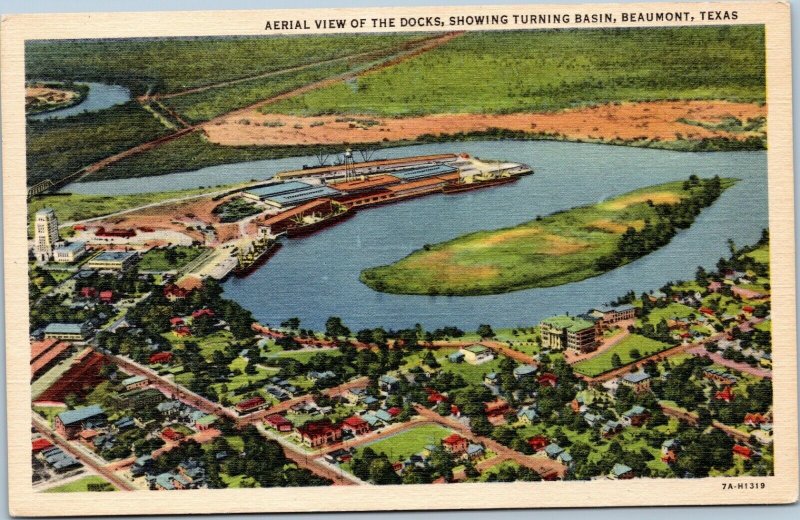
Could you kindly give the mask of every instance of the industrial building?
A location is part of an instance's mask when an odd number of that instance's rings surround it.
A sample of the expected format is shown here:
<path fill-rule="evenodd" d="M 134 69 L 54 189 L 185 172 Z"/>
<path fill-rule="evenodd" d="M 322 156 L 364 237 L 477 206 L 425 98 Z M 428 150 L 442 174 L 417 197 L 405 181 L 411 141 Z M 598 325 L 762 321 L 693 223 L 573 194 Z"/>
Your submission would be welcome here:
<path fill-rule="evenodd" d="M 135 263 L 138 257 L 137 252 L 117 251 L 105 251 L 88 261 L 86 265 L 88 268 L 100 270 L 114 270 L 118 271 L 127 269 Z"/>

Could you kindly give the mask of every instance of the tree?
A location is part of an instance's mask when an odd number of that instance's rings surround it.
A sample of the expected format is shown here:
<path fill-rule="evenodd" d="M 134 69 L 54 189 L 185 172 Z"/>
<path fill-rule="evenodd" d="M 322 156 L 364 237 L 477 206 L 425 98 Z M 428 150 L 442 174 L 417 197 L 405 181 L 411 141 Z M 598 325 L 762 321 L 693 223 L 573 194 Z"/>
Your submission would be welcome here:
<path fill-rule="evenodd" d="M 350 330 L 343 325 L 341 318 L 332 316 L 327 319 L 325 326 L 326 328 L 326 335 L 332 338 L 345 337 L 350 335 Z"/>
<path fill-rule="evenodd" d="M 299 329 L 300 325 L 300 319 L 296 317 L 292 317 L 280 323 L 281 327 L 290 329 L 295 330 Z"/>
<path fill-rule="evenodd" d="M 614 368 L 618 368 L 622 366 L 622 362 L 620 356 L 616 353 L 615 352 L 612 356 L 611 361 L 612 365 Z"/>
<path fill-rule="evenodd" d="M 480 324 L 476 332 L 479 337 L 484 338 L 492 338 L 496 336 L 491 326 L 487 324 Z"/>

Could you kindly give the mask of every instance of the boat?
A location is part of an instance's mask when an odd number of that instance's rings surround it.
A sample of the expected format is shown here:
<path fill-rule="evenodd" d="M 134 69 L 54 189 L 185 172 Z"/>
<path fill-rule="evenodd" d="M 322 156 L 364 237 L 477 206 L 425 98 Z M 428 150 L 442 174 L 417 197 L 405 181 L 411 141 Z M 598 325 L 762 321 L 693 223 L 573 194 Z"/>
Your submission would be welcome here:
<path fill-rule="evenodd" d="M 338 212 L 330 214 L 312 222 L 308 223 L 303 223 L 297 226 L 287 228 L 286 235 L 290 238 L 298 237 L 308 235 L 327 227 L 345 220 L 351 217 L 355 214 L 355 210 L 351 209 L 344 209 Z"/>
<path fill-rule="evenodd" d="M 464 192 L 487 187 L 507 184 L 515 182 L 519 179 L 519 176 L 509 176 L 507 177 L 500 177 L 484 181 L 479 181 L 468 183 L 460 182 L 446 185 L 442 187 L 442 191 L 446 194 L 452 194 Z"/>
<path fill-rule="evenodd" d="M 240 257 L 239 265 L 232 271 L 235 276 L 240 277 L 245 277 L 261 266 L 281 248 L 282 244 L 278 241 L 270 240 L 265 247 L 257 253 L 246 256 Z"/>

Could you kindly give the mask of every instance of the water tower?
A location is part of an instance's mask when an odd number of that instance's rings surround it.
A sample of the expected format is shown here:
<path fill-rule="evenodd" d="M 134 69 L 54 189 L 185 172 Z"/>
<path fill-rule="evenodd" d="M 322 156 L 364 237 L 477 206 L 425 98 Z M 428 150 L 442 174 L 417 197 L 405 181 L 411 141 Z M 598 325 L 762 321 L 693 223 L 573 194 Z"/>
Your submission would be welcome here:
<path fill-rule="evenodd" d="M 352 149 L 347 148 L 344 154 L 344 159 L 345 181 L 347 182 L 355 179 L 355 170 Z"/>

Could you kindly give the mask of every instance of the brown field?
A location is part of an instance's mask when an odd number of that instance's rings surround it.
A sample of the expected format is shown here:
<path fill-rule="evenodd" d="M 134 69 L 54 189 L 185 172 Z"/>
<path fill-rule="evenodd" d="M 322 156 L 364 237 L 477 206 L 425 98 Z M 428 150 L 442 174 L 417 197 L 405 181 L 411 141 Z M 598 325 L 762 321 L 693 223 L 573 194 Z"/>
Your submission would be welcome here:
<path fill-rule="evenodd" d="M 202 127 L 211 142 L 232 146 L 255 145 L 294 145 L 356 143 L 413 140 L 424 134 L 448 134 L 483 131 L 493 128 L 549 134 L 568 139 L 612 141 L 658 140 L 667 142 L 682 139 L 697 140 L 713 137 L 740 139 L 759 134 L 755 132 L 730 132 L 705 128 L 677 121 L 682 118 L 692 121 L 713 124 L 733 116 L 743 121 L 766 115 L 766 107 L 753 103 L 736 103 L 724 101 L 656 101 L 652 102 L 610 104 L 546 113 L 484 114 L 444 114 L 402 118 L 375 117 L 366 115 L 305 117 L 279 114 L 262 114 L 257 110 L 239 111 L 233 116 L 220 118 Z M 372 123 L 363 124 L 367 119 Z"/>
<path fill-rule="evenodd" d="M 621 234 L 625 232 L 629 226 L 638 230 L 642 229 L 644 225 L 644 220 L 638 220 L 626 222 L 617 222 L 606 219 L 599 219 L 589 223 L 587 228 L 594 228 L 616 234 Z"/>
<path fill-rule="evenodd" d="M 73 91 L 35 85 L 33 86 L 27 86 L 25 90 L 26 106 L 30 105 L 35 101 L 39 100 L 39 101 L 54 105 L 69 102 L 77 96 L 77 93 Z"/>
<path fill-rule="evenodd" d="M 650 200 L 655 204 L 676 204 L 682 199 L 678 194 L 670 192 L 654 192 L 652 193 L 641 193 L 624 197 L 618 198 L 613 201 L 600 205 L 603 209 L 617 211 L 624 209 L 632 205 L 646 202 Z"/>

